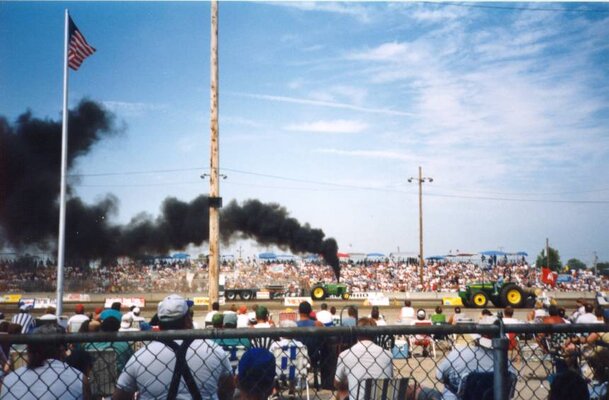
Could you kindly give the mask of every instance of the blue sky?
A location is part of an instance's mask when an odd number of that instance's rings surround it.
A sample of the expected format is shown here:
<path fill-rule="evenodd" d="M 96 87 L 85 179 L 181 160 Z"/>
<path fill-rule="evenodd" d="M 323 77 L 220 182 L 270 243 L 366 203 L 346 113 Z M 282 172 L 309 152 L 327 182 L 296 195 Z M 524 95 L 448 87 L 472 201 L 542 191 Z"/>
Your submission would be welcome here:
<path fill-rule="evenodd" d="M 341 252 L 418 251 L 418 188 L 406 180 L 418 173 L 418 166 L 435 181 L 424 186 L 425 255 L 498 249 L 539 254 L 547 236 L 566 262 L 572 256 L 591 263 L 595 250 L 601 261 L 609 258 L 609 3 L 469 3 L 459 6 L 448 3 L 285 3 L 221 2 L 220 7 L 220 167 L 227 176 L 220 186 L 225 202 L 253 198 L 283 204 L 297 220 L 320 228 L 337 239 Z M 123 134 L 102 143 L 77 163 L 76 172 L 84 175 L 77 187 L 77 194 L 89 202 L 113 192 L 122 204 L 115 221 L 124 223 L 141 211 L 156 215 L 163 199 L 170 195 L 186 201 L 209 191 L 208 183 L 198 177 L 209 167 L 209 78 L 210 4 L 206 2 L 1 2 L 0 13 L 0 113 L 12 120 L 29 108 L 37 117 L 59 118 L 62 98 L 63 11 L 66 7 L 96 53 L 70 76 L 70 104 L 86 97 L 104 103 L 126 127 Z M 247 243 L 251 251 L 266 250 Z M 238 243 L 225 250 L 234 253 Z"/>

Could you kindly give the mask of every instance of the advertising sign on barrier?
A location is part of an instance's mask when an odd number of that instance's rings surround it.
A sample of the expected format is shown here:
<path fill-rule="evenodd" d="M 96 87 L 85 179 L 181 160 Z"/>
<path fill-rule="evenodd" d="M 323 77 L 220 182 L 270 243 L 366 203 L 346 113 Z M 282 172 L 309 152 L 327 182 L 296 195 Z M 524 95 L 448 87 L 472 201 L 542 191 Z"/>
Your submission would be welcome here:
<path fill-rule="evenodd" d="M 71 293 L 64 295 L 63 300 L 63 301 L 68 302 L 90 302 L 91 300 L 90 295 L 88 294 L 72 293 Z"/>
<path fill-rule="evenodd" d="M 260 291 L 256 292 L 256 297 L 257 299 L 266 300 L 270 299 L 270 293 L 267 291 Z"/>
<path fill-rule="evenodd" d="M 17 303 L 21 300 L 22 296 L 21 294 L 7 294 L 0 297 L 0 303 Z"/>
<path fill-rule="evenodd" d="M 194 297 L 193 300 L 195 306 L 209 306 L 209 297 Z M 220 297 L 219 302 L 220 305 L 225 305 L 225 299 L 222 297 Z"/>
<path fill-rule="evenodd" d="M 380 292 L 369 292 L 368 294 L 367 303 L 372 306 L 389 306 L 390 302 L 389 297 Z"/>
<path fill-rule="evenodd" d="M 56 299 L 51 300 L 50 298 L 38 298 L 34 299 L 34 308 L 37 309 L 44 309 L 51 306 L 56 308 Z"/>
<path fill-rule="evenodd" d="M 309 297 L 288 297 L 284 298 L 284 306 L 289 307 L 298 307 L 301 302 L 306 301 L 310 303 L 312 305 L 314 304 L 313 300 Z"/>
<path fill-rule="evenodd" d="M 145 307 L 145 299 L 142 297 L 133 297 L 129 298 L 105 298 L 104 308 L 110 308 L 113 303 L 117 302 L 121 303 L 122 307 L 128 308 L 132 306 L 136 306 L 141 308 Z"/>

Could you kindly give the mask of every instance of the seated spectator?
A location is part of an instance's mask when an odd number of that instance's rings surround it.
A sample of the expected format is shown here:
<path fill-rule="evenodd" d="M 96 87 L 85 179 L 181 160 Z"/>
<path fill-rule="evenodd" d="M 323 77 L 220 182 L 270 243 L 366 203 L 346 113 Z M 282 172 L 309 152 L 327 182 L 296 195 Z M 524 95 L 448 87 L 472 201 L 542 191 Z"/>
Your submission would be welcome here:
<path fill-rule="evenodd" d="M 575 321 L 575 323 L 597 323 L 597 318 L 595 314 L 594 313 L 594 307 L 592 304 L 586 303 L 584 307 L 584 313 L 579 315 Z"/>
<path fill-rule="evenodd" d="M 213 328 L 218 329 L 224 328 L 223 327 L 224 319 L 224 314 L 219 312 L 213 315 L 211 323 Z"/>
<path fill-rule="evenodd" d="M 108 341 L 106 342 L 93 342 L 87 343 L 83 346 L 85 350 L 92 351 L 100 351 L 108 349 L 113 349 L 116 355 L 117 373 L 120 373 L 131 356 L 132 356 L 133 352 L 129 342 L 121 341 L 116 341 L 112 342 Z M 106 318 L 101 322 L 100 329 L 103 332 L 118 332 L 121 324 L 115 317 L 111 316 Z"/>
<path fill-rule="evenodd" d="M 247 310 L 247 308 L 245 305 L 241 305 L 238 310 L 237 319 L 237 328 L 244 328 L 248 327 L 249 323 L 249 318 Z"/>
<path fill-rule="evenodd" d="M 3 400 L 42 399 L 52 398 L 61 399 L 89 399 L 91 395 L 87 378 L 84 374 L 61 360 L 65 358 L 65 346 L 61 344 L 39 343 L 27 345 L 29 362 L 27 366 L 19 368 L 5 377 L 1 389 L 0 396 Z M 58 325 L 47 324 L 33 330 L 33 335 L 51 335 L 65 333 L 65 330 Z"/>
<path fill-rule="evenodd" d="M 586 382 L 580 374 L 572 370 L 568 369 L 556 375 L 553 380 L 550 386 L 550 391 L 548 396 L 548 400 L 571 400 L 575 399 L 580 400 L 589 400 L 590 396 Z"/>
<path fill-rule="evenodd" d="M 269 319 L 269 314 L 268 309 L 264 306 L 258 306 L 256 310 L 256 324 L 252 326 L 255 328 L 269 328 L 274 326 L 274 323 L 270 320 Z"/>
<path fill-rule="evenodd" d="M 32 332 L 35 326 L 35 322 L 34 319 L 30 313 L 32 306 L 31 304 L 26 304 L 20 301 L 19 306 L 19 312 L 12 317 L 11 322 L 17 324 L 21 326 L 21 333 L 26 334 Z"/>
<path fill-rule="evenodd" d="M 205 327 L 211 327 L 212 325 L 212 320 L 213 316 L 219 312 L 220 306 L 219 302 L 213 302 L 212 305 L 212 310 L 210 311 L 206 314 L 204 322 L 205 322 Z"/>
<path fill-rule="evenodd" d="M 291 348 L 296 348 L 295 353 L 293 357 L 302 359 L 304 366 L 302 367 L 306 370 L 294 371 L 296 375 L 307 375 L 306 366 L 311 364 L 307 348 L 300 340 L 282 337 L 279 340 L 272 343 L 269 349 L 276 359 L 276 372 L 277 378 L 288 379 L 289 381 L 289 377 L 281 376 L 286 374 L 285 365 L 282 368 L 282 362 L 281 357 L 292 357 Z M 291 320 L 282 320 L 279 325 L 282 328 L 296 328 L 297 326 L 296 322 Z M 296 382 L 285 382 L 292 384 Z M 293 385 L 290 389 L 294 389 Z"/>
<path fill-rule="evenodd" d="M 593 400 L 606 399 L 609 393 L 608 387 L 609 383 L 609 349 L 603 348 L 598 350 L 588 358 L 588 364 L 592 370 L 593 376 L 592 375 L 593 380 L 588 385 L 590 397 Z"/>
<path fill-rule="evenodd" d="M 275 370 L 276 364 L 275 358 L 269 350 L 262 348 L 253 348 L 246 351 L 239 362 L 237 382 L 238 382 L 239 395 L 238 399 L 243 400 L 264 400 L 268 399 L 272 392 L 274 387 L 276 372 Z"/>
<path fill-rule="evenodd" d="M 76 304 L 74 311 L 74 315 L 69 318 L 67 322 L 67 326 L 68 332 L 75 333 L 79 331 L 82 323 L 89 320 L 89 317 L 85 313 L 85 308 L 83 304 Z"/>
<path fill-rule="evenodd" d="M 443 310 L 441 306 L 437 306 L 435 309 L 435 314 L 431 315 L 431 320 L 433 324 L 442 324 L 446 323 L 446 316 L 447 315 L 443 314 Z"/>
<path fill-rule="evenodd" d="M 393 378 L 393 370 L 392 357 L 390 352 L 375 344 L 371 338 L 364 335 L 359 335 L 356 343 L 350 348 L 340 353 L 338 358 L 337 367 L 335 375 L 335 387 L 338 392 L 338 398 L 343 399 L 348 395 L 349 400 L 361 400 L 365 399 L 365 391 L 363 385 L 363 381 L 368 378 Z M 358 322 L 357 326 L 361 327 L 372 326 L 376 326 L 375 322 L 369 318 L 360 318 Z"/>
<path fill-rule="evenodd" d="M 156 341 L 149 342 L 131 357 L 118 379 L 113 397 L 114 400 L 131 400 L 135 392 L 139 392 L 138 398 L 142 400 L 169 397 L 188 398 L 200 395 L 204 399 L 231 399 L 233 394 L 234 386 L 231 366 L 226 352 L 219 346 L 208 340 L 195 339 L 191 342 L 173 342 L 163 343 Z M 192 328 L 191 316 L 185 299 L 178 295 L 172 294 L 158 304 L 157 313 L 160 330 L 180 330 Z M 179 368 L 178 373 L 174 374 L 174 368 Z M 181 361 L 176 364 L 177 356 Z M 175 392 L 169 392 L 170 386 Z M 174 380 L 177 384 L 171 385 Z"/>
<path fill-rule="evenodd" d="M 471 321 L 471 318 L 467 316 L 463 313 L 462 312 L 461 308 L 457 306 L 454 310 L 454 314 L 449 318 L 448 323 L 454 325 L 455 325 L 461 322 L 467 321 Z"/>

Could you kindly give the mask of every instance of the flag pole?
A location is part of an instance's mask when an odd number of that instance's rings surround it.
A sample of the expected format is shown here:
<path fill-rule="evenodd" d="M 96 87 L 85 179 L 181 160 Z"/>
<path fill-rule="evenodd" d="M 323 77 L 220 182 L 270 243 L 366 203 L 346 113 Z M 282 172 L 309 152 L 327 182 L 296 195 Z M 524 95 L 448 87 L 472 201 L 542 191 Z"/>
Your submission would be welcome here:
<path fill-rule="evenodd" d="M 63 311 L 63 292 L 64 280 L 65 228 L 66 206 L 66 181 L 67 159 L 68 120 L 68 59 L 69 13 L 66 8 L 65 13 L 64 54 L 63 91 L 62 135 L 61 148 L 60 212 L 59 217 L 58 252 L 57 261 L 57 287 L 56 314 L 58 321 Z"/>

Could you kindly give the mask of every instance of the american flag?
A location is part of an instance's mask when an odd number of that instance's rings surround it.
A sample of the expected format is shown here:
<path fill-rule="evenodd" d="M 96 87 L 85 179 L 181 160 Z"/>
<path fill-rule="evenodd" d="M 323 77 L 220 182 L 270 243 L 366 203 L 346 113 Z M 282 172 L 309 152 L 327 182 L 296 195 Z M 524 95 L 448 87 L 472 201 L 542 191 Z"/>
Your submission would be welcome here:
<path fill-rule="evenodd" d="M 69 19 L 69 31 L 68 54 L 68 66 L 74 70 L 78 70 L 85 58 L 93 54 L 96 50 L 88 44 L 86 40 L 74 23 L 70 16 Z"/>

